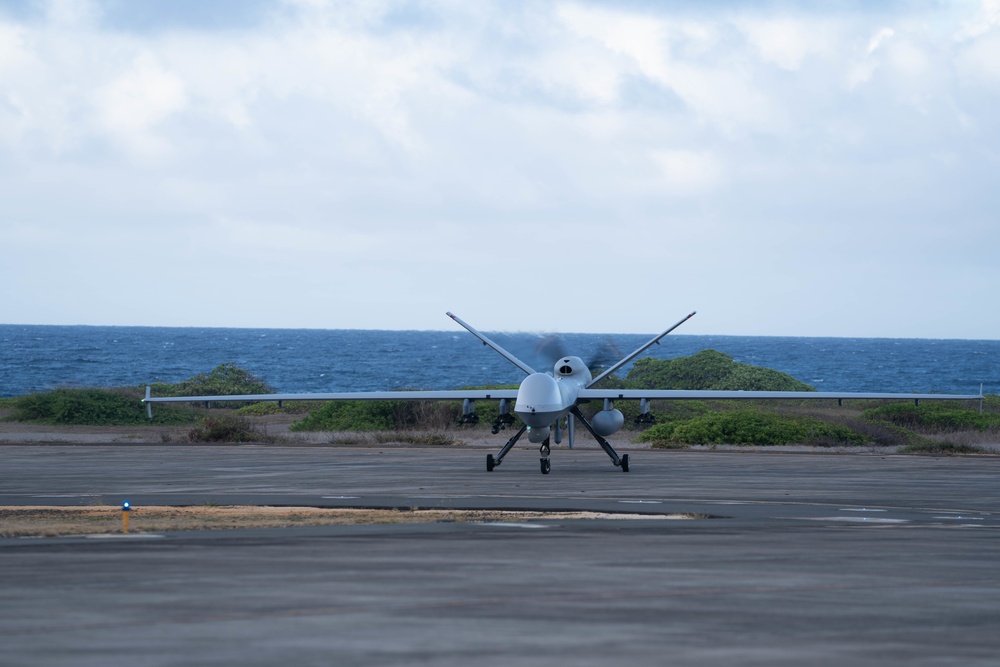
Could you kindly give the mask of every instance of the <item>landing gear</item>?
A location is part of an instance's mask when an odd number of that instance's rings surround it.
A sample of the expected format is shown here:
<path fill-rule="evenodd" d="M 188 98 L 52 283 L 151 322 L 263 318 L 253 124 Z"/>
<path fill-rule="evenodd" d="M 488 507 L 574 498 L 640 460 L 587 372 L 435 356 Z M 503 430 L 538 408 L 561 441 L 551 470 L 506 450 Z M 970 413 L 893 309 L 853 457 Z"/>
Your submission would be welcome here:
<path fill-rule="evenodd" d="M 510 450 L 527 429 L 527 425 L 523 425 L 507 442 L 495 457 L 491 454 L 487 456 L 487 471 L 492 472 L 496 466 L 500 465 L 503 459 Z"/>
<path fill-rule="evenodd" d="M 602 448 L 608 455 L 616 467 L 621 467 L 623 472 L 629 472 L 629 461 L 628 454 L 620 458 L 611 445 L 605 438 L 598 434 L 590 423 L 584 416 L 578 407 L 574 406 L 570 412 L 578 419 L 582 422 L 585 427 L 597 441 Z"/>
<path fill-rule="evenodd" d="M 610 458 L 614 466 L 619 467 L 624 472 L 629 472 L 630 462 L 629 455 L 619 456 L 608 441 L 596 432 L 593 427 L 580 411 L 578 407 L 573 407 L 570 412 L 573 417 L 580 420 Z M 487 455 L 487 471 L 491 472 L 498 466 L 520 438 L 527 431 L 527 425 L 523 425 L 506 443 L 496 455 L 491 454 Z M 551 451 L 550 439 L 546 438 L 539 447 L 540 461 L 540 470 L 542 474 L 549 474 L 551 469 L 549 458 Z"/>
<path fill-rule="evenodd" d="M 487 454 L 486 468 L 488 472 L 492 472 L 496 467 L 500 465 L 503 459 L 521 436 L 527 431 L 527 425 L 523 425 L 514 436 L 509 439 L 502 449 L 498 452 L 496 456 L 492 454 Z M 543 474 L 549 474 L 551 468 L 550 463 L 548 458 L 550 453 L 550 443 L 547 438 L 541 445 L 539 451 L 541 456 L 540 463 L 540 469 Z"/>

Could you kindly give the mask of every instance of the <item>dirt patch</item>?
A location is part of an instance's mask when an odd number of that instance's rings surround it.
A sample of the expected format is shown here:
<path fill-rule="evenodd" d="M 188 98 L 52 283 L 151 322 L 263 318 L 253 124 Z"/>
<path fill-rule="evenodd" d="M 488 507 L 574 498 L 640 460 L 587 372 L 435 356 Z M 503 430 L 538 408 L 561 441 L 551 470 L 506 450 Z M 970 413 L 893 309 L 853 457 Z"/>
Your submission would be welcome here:
<path fill-rule="evenodd" d="M 129 533 L 152 533 L 187 530 L 212 530 L 334 525 L 363 525 L 367 524 L 459 522 L 499 523 L 522 522 L 543 519 L 672 519 L 696 518 L 688 515 L 658 515 L 614 514 L 587 512 L 529 512 L 478 510 L 421 510 L 290 507 L 224 506 L 175 507 L 151 506 L 133 509 L 129 513 Z M 25 506 L 0 508 L 0 537 L 47 537 L 77 535 L 119 534 L 123 532 L 122 510 L 117 507 L 71 507 Z"/>
<path fill-rule="evenodd" d="M 357 447 L 412 446 L 437 446 L 499 449 L 514 432 L 509 430 L 496 435 L 491 434 L 488 428 L 472 428 L 456 426 L 444 429 L 385 432 L 291 432 L 290 427 L 300 416 L 280 414 L 246 417 L 260 435 L 260 444 L 272 444 L 296 446 L 353 446 Z M 0 444 L 92 444 L 115 443 L 153 444 L 188 443 L 193 425 L 181 426 L 73 426 L 0 421 Z M 575 446 L 581 449 L 595 449 L 599 446 L 588 434 L 578 433 Z M 629 443 L 624 436 L 621 441 L 615 443 L 616 448 L 645 449 L 650 446 L 646 443 Z M 527 442 L 527 438 L 522 438 L 519 448 L 535 448 Z"/>

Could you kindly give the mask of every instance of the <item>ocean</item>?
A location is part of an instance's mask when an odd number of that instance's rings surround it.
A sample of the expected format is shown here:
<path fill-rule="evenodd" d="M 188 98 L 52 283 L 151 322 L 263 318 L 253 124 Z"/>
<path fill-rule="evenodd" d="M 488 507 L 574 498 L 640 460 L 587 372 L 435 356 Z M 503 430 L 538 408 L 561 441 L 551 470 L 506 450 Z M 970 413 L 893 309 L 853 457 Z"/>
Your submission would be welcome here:
<path fill-rule="evenodd" d="M 317 392 L 410 389 L 451 389 L 469 386 L 518 383 L 524 374 L 466 331 L 416 331 L 0 325 L 0 398 L 63 387 L 139 386 L 152 382 L 177 382 L 230 361 L 258 376 L 282 392 Z M 712 349 L 731 355 L 736 361 L 777 369 L 824 391 L 977 393 L 982 383 L 985 393 L 1000 393 L 1000 340 L 700 336 L 671 334 L 644 354 L 667 359 Z M 618 359 L 647 342 L 656 332 L 647 335 L 561 334 L 564 349 L 589 362 L 596 359 Z M 538 350 L 545 336 L 527 333 L 488 333 L 491 338 L 540 371 L 550 367 Z"/>

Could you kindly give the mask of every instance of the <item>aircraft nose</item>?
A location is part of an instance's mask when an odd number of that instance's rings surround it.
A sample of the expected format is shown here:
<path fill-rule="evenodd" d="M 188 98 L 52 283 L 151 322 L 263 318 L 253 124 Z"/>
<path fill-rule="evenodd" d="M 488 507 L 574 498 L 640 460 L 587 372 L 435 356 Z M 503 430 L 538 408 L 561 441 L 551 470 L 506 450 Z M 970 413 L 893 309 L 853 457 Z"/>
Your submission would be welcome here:
<path fill-rule="evenodd" d="M 550 376 L 542 373 L 536 373 L 526 377 L 520 385 L 514 409 L 523 422 L 534 428 L 548 426 L 558 415 L 563 408 L 561 395 L 556 380 Z"/>

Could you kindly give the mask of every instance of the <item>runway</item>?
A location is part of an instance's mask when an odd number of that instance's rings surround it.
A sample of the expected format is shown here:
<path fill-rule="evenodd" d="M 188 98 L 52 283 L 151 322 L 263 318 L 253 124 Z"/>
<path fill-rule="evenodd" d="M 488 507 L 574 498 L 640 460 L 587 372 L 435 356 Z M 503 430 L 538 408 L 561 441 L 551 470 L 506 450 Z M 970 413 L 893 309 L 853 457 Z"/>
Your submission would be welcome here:
<path fill-rule="evenodd" d="M 0 505 L 116 505 L 128 497 L 138 525 L 142 505 L 249 504 L 331 506 L 592 510 L 649 514 L 642 520 L 548 520 L 517 524 L 439 523 L 177 533 L 114 539 L 0 539 L 0 628 L 6 664 L 428 664 L 440 665 L 653 664 L 995 664 L 1000 651 L 1000 499 L 1000 458 L 806 454 L 631 451 L 632 471 L 623 474 L 598 450 L 554 451 L 551 475 L 540 475 L 536 453 L 517 449 L 492 474 L 485 471 L 485 452 L 463 448 L 372 448 L 140 445 L 0 446 Z M 709 518 L 667 521 L 654 514 L 687 513 Z"/>

